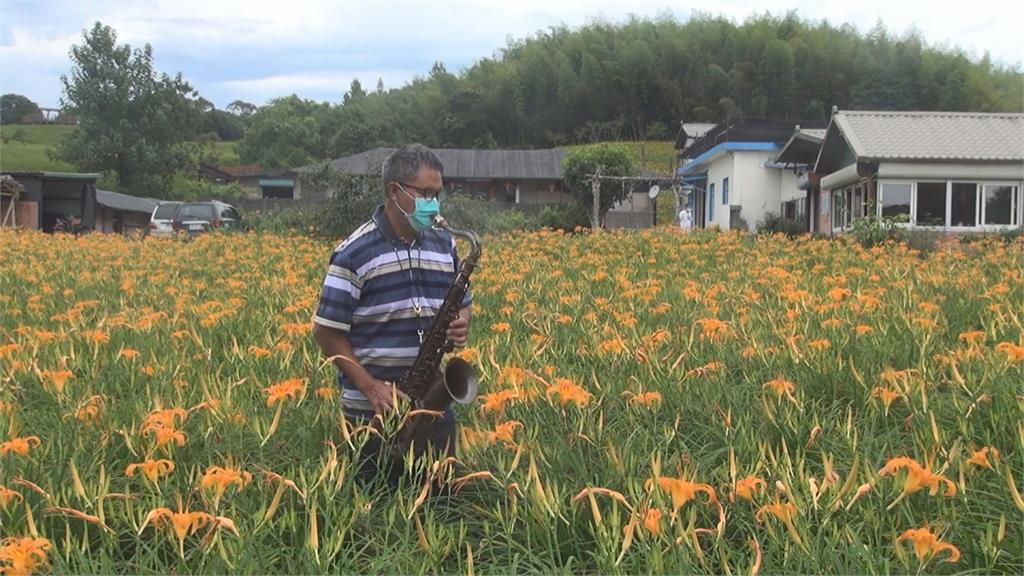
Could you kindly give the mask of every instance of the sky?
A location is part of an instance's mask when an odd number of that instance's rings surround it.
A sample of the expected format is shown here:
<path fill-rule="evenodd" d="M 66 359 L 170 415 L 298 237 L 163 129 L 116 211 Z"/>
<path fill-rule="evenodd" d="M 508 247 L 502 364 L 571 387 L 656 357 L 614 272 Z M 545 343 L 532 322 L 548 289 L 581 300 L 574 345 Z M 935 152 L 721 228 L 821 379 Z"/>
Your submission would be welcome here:
<path fill-rule="evenodd" d="M 682 23 L 698 13 L 724 16 L 739 24 L 752 15 L 768 12 L 778 15 L 793 10 L 803 19 L 853 25 L 865 33 L 880 21 L 897 37 L 916 29 L 930 46 L 962 49 L 975 60 L 988 52 L 996 63 L 1021 68 L 1024 52 L 1020 23 L 1024 21 L 1024 3 L 1011 1 L 861 0 L 850 2 L 781 0 L 676 2 L 519 0 L 515 2 L 266 1 L 188 0 L 91 1 L 81 0 L 45 1 L 0 0 L 0 93 L 23 93 L 43 107 L 59 107 L 61 92 L 60 76 L 70 71 L 69 50 L 97 20 L 116 29 L 119 43 L 140 47 L 148 42 L 153 48 L 156 70 L 174 75 L 178 72 L 219 109 L 238 99 L 260 105 L 273 98 L 294 93 L 313 100 L 339 102 L 355 77 L 369 90 L 381 79 L 387 88 L 399 87 L 417 76 L 426 76 L 435 61 L 442 61 L 449 71 L 457 72 L 505 47 L 509 40 L 525 38 L 555 26 L 579 27 L 594 21 L 623 22 L 631 15 L 652 18 L 669 15 Z"/>

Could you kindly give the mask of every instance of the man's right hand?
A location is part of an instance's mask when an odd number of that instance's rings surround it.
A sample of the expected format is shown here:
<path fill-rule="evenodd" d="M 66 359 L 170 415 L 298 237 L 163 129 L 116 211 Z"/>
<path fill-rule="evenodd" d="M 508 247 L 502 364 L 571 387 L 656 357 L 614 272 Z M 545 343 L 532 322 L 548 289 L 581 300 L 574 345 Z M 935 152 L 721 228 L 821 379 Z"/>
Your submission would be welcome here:
<path fill-rule="evenodd" d="M 408 396 L 396 388 L 391 383 L 378 379 L 373 379 L 359 387 L 377 415 L 384 415 L 395 409 L 395 399 L 409 401 Z"/>

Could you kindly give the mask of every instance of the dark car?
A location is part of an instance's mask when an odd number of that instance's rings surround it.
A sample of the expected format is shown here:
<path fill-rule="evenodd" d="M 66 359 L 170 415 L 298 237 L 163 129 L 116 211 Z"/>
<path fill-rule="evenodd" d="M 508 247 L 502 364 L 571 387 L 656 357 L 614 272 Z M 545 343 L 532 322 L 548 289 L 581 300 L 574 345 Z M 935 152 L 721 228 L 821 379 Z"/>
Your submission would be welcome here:
<path fill-rule="evenodd" d="M 244 223 L 238 211 L 232 205 L 219 201 L 207 201 L 203 202 L 188 202 L 179 206 L 174 216 L 173 223 L 174 230 L 195 234 L 218 230 L 240 230 L 244 228 Z"/>

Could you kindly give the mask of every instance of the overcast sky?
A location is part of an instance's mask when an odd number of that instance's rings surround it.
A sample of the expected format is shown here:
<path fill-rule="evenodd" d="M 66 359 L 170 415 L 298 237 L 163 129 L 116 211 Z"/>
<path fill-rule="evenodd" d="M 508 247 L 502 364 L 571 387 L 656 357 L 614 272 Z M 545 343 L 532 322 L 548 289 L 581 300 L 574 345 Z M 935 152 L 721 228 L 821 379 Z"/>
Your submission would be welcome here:
<path fill-rule="evenodd" d="M 630 14 L 651 17 L 669 13 L 681 23 L 697 12 L 722 15 L 738 23 L 755 13 L 796 11 L 802 18 L 852 24 L 865 33 L 881 19 L 892 34 L 901 35 L 915 27 L 931 46 L 959 47 L 976 60 L 988 52 L 997 63 L 1020 67 L 1024 54 L 1021 25 L 1024 20 L 1024 3 L 1011 1 L 863 0 L 848 2 L 783 0 L 688 2 L 518 0 L 514 2 L 455 2 L 231 1 L 36 1 L 0 0 L 0 92 L 24 94 L 44 107 L 57 107 L 61 93 L 59 77 L 70 70 L 68 50 L 96 20 L 115 28 L 121 43 L 152 45 L 158 72 L 181 73 L 201 94 L 221 108 L 237 98 L 257 104 L 292 93 L 315 100 L 339 101 L 355 76 L 370 90 L 381 77 L 386 87 L 399 87 L 417 75 L 426 75 L 434 61 L 442 60 L 450 71 L 458 71 L 504 47 L 509 39 L 519 39 L 560 24 L 577 27 L 597 19 L 620 23 Z"/>

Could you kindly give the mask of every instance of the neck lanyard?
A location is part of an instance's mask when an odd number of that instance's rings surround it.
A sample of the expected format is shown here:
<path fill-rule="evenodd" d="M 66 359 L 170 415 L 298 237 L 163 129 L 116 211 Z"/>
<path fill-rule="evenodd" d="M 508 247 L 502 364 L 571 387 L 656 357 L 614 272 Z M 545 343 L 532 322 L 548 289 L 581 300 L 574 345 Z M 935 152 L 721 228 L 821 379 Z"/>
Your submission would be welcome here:
<path fill-rule="evenodd" d="M 411 295 L 410 297 L 417 320 L 419 326 L 422 310 L 422 301 L 418 294 L 419 288 L 413 274 L 413 266 L 410 245 L 406 244 L 406 249 L 409 268 L 410 286 Z M 404 271 L 402 260 L 393 241 L 392 245 L 400 270 Z M 424 330 L 418 326 L 417 332 L 420 345 L 423 343 L 424 335 Z M 417 244 L 417 266 L 421 265 L 421 247 Z"/>

